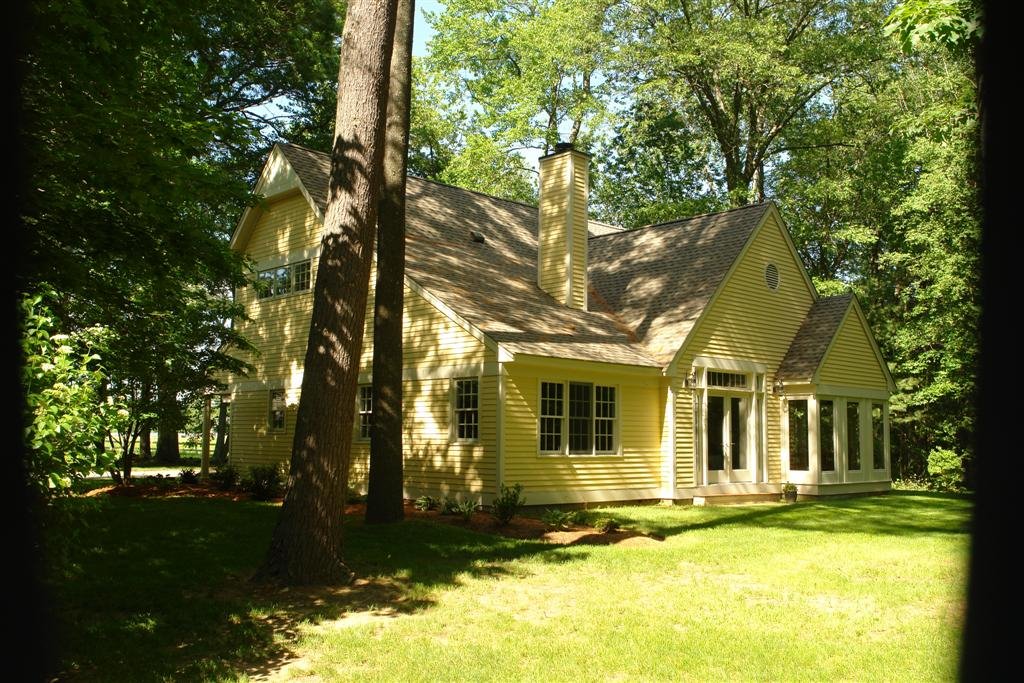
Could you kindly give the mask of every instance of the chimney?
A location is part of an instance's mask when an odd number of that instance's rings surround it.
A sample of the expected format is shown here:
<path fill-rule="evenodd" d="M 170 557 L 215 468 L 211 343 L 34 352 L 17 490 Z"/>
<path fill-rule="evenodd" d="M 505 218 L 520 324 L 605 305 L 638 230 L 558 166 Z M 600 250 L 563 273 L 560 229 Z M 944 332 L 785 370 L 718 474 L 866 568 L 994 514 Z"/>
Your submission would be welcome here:
<path fill-rule="evenodd" d="M 557 143 L 554 152 L 539 159 L 540 194 L 539 202 L 538 257 L 538 286 L 563 305 L 587 311 L 588 215 L 588 179 L 589 155 L 575 150 L 571 143 Z"/>

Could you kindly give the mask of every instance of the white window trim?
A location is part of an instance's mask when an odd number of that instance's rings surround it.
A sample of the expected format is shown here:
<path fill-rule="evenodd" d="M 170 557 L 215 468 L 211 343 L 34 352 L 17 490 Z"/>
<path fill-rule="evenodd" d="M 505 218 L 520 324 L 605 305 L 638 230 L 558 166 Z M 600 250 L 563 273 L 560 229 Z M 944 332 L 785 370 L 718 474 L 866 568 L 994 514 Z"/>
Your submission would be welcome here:
<path fill-rule="evenodd" d="M 287 431 L 287 391 L 283 388 L 277 387 L 275 388 L 268 388 L 267 421 L 267 431 L 271 433 L 282 433 Z M 282 426 L 276 428 L 273 423 L 273 402 L 275 393 L 281 393 L 285 404 L 282 416 Z"/>
<path fill-rule="evenodd" d="M 755 483 L 767 480 L 767 400 L 768 376 L 763 364 L 745 360 L 695 356 L 692 365 L 696 381 L 693 388 L 695 407 L 699 412 L 694 421 L 695 435 L 695 484 L 710 485 L 710 473 L 708 469 L 708 394 L 742 396 L 748 399 L 746 432 L 748 449 L 753 449 L 748 455 L 746 471 L 750 472 L 751 481 L 741 483 Z M 708 386 L 708 372 L 722 372 L 746 375 L 748 385 L 744 388 Z M 757 386 L 759 374 L 761 378 L 761 387 Z M 785 448 L 788 454 L 788 440 Z M 785 463 L 788 469 L 788 455 Z"/>
<path fill-rule="evenodd" d="M 268 266 L 257 271 L 256 278 L 253 284 L 255 297 L 258 302 L 282 299 L 291 296 L 311 293 L 313 289 L 313 282 L 314 276 L 312 260 L 309 258 L 296 261 Z M 281 268 L 287 268 L 288 272 L 289 287 L 287 292 L 280 294 L 272 294 L 265 297 L 261 297 L 258 290 L 261 273 L 264 273 L 277 270 Z M 310 268 L 309 285 L 306 289 L 298 290 L 295 289 L 295 267 L 301 265 L 309 263 Z"/>
<path fill-rule="evenodd" d="M 475 376 L 469 376 L 451 377 L 449 384 L 449 442 L 455 444 L 479 444 L 482 439 L 481 433 L 482 429 L 481 414 L 481 395 L 482 379 L 480 375 Z M 457 381 L 476 380 L 477 386 L 477 438 L 471 439 L 458 437 L 458 431 L 456 401 L 456 387 Z"/>
<path fill-rule="evenodd" d="M 356 397 L 354 435 L 354 441 L 361 443 L 368 443 L 370 440 L 370 435 L 363 437 L 361 425 L 363 411 L 361 410 L 362 394 L 363 389 L 369 387 L 371 391 L 371 408 L 369 412 L 371 423 L 371 435 L 372 433 L 373 399 L 372 396 L 372 384 L 362 383 L 357 385 Z"/>
<path fill-rule="evenodd" d="M 539 458 L 615 458 L 622 457 L 623 453 L 621 434 L 622 390 L 619 384 L 596 381 L 545 379 L 538 379 L 536 388 L 537 404 L 537 415 L 534 442 Z M 596 387 L 600 386 L 613 388 L 615 392 L 615 415 L 613 424 L 614 444 L 612 450 L 599 452 L 593 449 L 588 453 L 570 453 L 568 435 L 569 383 L 591 384 L 591 432 L 592 442 L 596 447 Z M 544 451 L 540 449 L 540 430 L 541 418 L 546 416 L 541 415 L 542 387 L 543 383 L 559 384 L 563 386 L 561 425 L 561 449 L 557 451 Z"/>

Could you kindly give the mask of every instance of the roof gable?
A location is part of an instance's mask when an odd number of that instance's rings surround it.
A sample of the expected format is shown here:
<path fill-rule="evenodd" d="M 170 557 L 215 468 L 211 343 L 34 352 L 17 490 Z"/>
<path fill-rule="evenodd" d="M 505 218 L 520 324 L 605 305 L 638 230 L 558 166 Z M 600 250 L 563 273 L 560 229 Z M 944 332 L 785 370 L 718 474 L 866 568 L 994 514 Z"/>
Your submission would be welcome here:
<path fill-rule="evenodd" d="M 847 316 L 853 296 L 848 293 L 842 295 L 820 298 L 812 305 L 791 344 L 777 372 L 777 377 L 785 381 L 813 381 L 840 327 Z"/>
<path fill-rule="evenodd" d="M 895 391 L 896 387 L 887 364 L 883 357 L 861 307 L 855 296 L 850 294 L 852 303 L 833 337 L 813 378 L 814 383 L 838 385 L 863 386 L 876 386 L 882 383 L 890 393 Z"/>
<path fill-rule="evenodd" d="M 665 366 L 670 362 L 720 287 L 767 213 L 769 204 L 757 204 L 730 210 L 598 237 L 590 240 L 590 269 L 591 301 L 614 315 L 632 330 Z"/>

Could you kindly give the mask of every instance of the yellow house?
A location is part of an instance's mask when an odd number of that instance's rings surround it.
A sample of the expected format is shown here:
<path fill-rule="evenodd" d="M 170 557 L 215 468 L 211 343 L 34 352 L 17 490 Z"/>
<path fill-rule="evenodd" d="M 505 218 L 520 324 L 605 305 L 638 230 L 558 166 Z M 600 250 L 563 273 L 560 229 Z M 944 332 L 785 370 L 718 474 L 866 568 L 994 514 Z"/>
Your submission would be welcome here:
<path fill-rule="evenodd" d="M 587 219 L 589 156 L 564 145 L 540 160 L 540 208 L 416 178 L 409 178 L 404 353 L 405 495 L 448 495 L 490 502 L 500 483 L 522 483 L 529 504 L 663 499 L 681 501 L 720 496 L 778 495 L 782 482 L 793 482 L 807 495 L 887 490 L 890 486 L 888 400 L 894 383 L 854 296 L 819 297 L 805 271 L 776 206 L 771 202 L 626 231 Z M 230 244 L 259 264 L 257 282 L 234 293 L 252 319 L 240 327 L 260 351 L 249 377 L 230 377 L 230 460 L 239 469 L 289 458 L 328 183 L 329 156 L 297 146 L 275 145 L 255 189 L 265 199 L 244 213 Z M 371 405 L 372 323 L 368 308 L 351 479 L 356 486 L 365 485 Z"/>

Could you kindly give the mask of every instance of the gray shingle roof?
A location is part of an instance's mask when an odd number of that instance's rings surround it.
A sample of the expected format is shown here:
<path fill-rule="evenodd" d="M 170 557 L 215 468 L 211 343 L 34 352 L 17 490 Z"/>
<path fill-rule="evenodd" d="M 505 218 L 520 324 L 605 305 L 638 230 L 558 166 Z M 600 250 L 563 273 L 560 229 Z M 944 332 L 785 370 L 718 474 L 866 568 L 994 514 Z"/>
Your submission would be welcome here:
<path fill-rule="evenodd" d="M 630 231 L 599 230 L 602 234 L 589 240 L 590 311 L 581 311 L 562 306 L 536 285 L 537 215 L 536 207 L 410 176 L 407 189 L 407 275 L 479 329 L 515 353 L 658 367 L 668 364 L 766 212 L 767 203 Z M 329 166 L 328 155 L 285 143 L 280 147 L 322 212 L 326 209 Z M 485 235 L 484 243 L 473 242 L 470 229 Z"/>
<path fill-rule="evenodd" d="M 829 345 L 836 334 L 853 299 L 853 293 L 845 294 L 822 298 L 816 300 L 807 314 L 778 370 L 777 377 L 783 380 L 810 380 L 821 365 Z"/>

